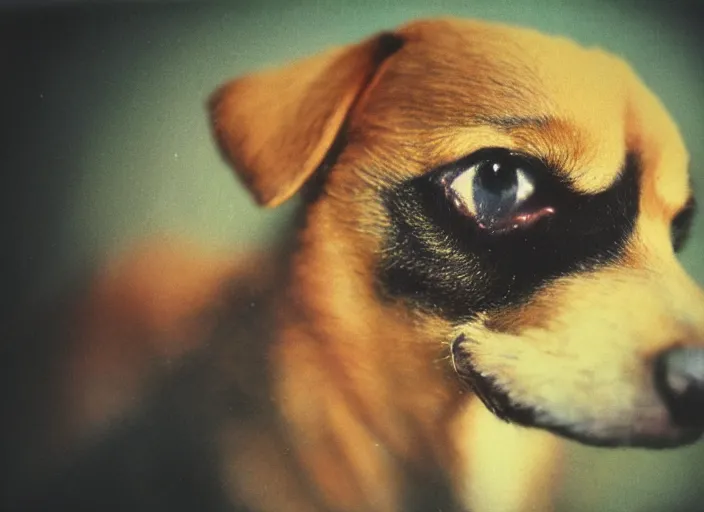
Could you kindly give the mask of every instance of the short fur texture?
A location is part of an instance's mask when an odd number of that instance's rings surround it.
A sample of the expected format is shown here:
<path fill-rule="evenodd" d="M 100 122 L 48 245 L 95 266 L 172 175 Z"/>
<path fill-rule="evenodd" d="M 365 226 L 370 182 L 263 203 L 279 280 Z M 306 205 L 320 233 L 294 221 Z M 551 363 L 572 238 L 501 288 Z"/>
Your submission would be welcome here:
<path fill-rule="evenodd" d="M 122 417 L 156 417 L 151 426 L 158 433 L 178 423 L 186 433 L 173 444 L 200 436 L 200 452 L 223 499 L 240 511 L 395 511 L 451 509 L 481 512 L 547 510 L 558 467 L 560 439 L 549 431 L 598 445 L 677 444 L 693 440 L 698 431 L 674 424 L 652 381 L 652 357 L 670 347 L 704 341 L 704 295 L 678 263 L 671 238 L 672 222 L 690 201 L 687 153 L 676 126 L 657 99 L 622 61 L 604 52 L 527 30 L 474 21 L 440 19 L 419 21 L 285 68 L 243 77 L 220 88 L 210 101 L 215 135 L 224 154 L 260 204 L 273 208 L 303 188 L 304 203 L 291 235 L 276 256 L 238 262 L 196 258 L 193 248 L 143 252 L 93 286 L 72 330 L 76 355 L 72 382 L 56 384 L 80 410 L 64 410 L 65 444 Z M 544 192 L 556 211 L 538 232 L 515 231 L 497 240 L 449 208 L 431 181 L 487 147 L 527 153 L 545 163 Z M 112 364 L 132 372 L 130 392 L 117 393 L 104 372 Z M 99 358 L 134 339 L 135 356 Z M 477 395 L 499 416 L 540 429 L 507 426 L 487 411 Z M 159 374 L 144 369 L 166 359 L 176 362 Z M 133 488 L 114 486 L 119 495 Z"/>

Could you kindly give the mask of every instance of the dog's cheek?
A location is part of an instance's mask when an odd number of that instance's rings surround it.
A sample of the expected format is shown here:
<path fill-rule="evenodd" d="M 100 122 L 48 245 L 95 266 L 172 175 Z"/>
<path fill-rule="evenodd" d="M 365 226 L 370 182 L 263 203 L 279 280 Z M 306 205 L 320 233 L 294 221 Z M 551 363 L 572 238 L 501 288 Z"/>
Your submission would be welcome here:
<path fill-rule="evenodd" d="M 633 399 L 635 387 L 623 379 L 623 374 L 630 373 L 627 360 L 616 351 L 603 350 L 597 363 L 588 354 L 572 351 L 575 346 L 563 343 L 568 333 L 545 331 L 541 329 L 525 330 L 520 336 L 470 329 L 466 340 L 461 345 L 456 365 L 465 381 L 483 400 L 489 409 L 500 417 L 526 424 L 561 425 L 592 424 L 595 418 L 601 418 L 608 422 L 612 413 L 626 408 Z"/>

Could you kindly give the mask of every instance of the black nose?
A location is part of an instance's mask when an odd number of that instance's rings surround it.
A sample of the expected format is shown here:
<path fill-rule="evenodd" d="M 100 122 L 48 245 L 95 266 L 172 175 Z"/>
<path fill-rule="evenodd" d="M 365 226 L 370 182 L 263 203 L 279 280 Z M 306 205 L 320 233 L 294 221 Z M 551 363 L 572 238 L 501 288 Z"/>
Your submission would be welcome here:
<path fill-rule="evenodd" d="M 669 410 L 673 421 L 681 427 L 704 427 L 704 347 L 677 347 L 661 353 L 655 361 L 655 383 Z"/>

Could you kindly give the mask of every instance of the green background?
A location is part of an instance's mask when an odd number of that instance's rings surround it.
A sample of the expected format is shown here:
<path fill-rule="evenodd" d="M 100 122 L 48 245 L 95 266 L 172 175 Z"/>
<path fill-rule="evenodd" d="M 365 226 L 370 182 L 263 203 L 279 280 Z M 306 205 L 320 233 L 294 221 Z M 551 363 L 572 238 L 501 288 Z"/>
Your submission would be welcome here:
<path fill-rule="evenodd" d="M 415 17 L 446 14 L 507 21 L 569 36 L 584 44 L 601 46 L 625 57 L 665 103 L 679 123 L 692 154 L 692 168 L 696 189 L 704 187 L 704 110 L 701 24 L 695 10 L 683 11 L 678 3 L 660 7 L 647 2 L 489 1 L 292 1 L 215 4 L 143 4 L 41 9 L 25 14 L 0 11 L 0 18 L 13 27 L 0 33 L 1 46 L 15 51 L 0 53 L 10 77 L 8 111 L 13 127 L 4 140 L 2 161 L 11 185 L 5 188 L 4 204 L 9 205 L 8 250 L 6 300 L 8 312 L 54 295 L 93 262 L 141 237 L 159 233 L 178 233 L 210 246 L 243 250 L 271 239 L 291 208 L 290 204 L 276 211 L 258 211 L 220 159 L 210 137 L 203 104 L 209 93 L 225 79 L 255 69 L 315 53 L 328 46 L 353 41 Z M 667 452 L 592 449 L 571 444 L 568 473 L 558 510 L 631 512 L 683 510 L 687 501 L 693 510 L 704 510 L 704 445 Z M 693 239 L 681 258 L 699 282 L 704 282 L 704 222 L 695 223 Z"/>

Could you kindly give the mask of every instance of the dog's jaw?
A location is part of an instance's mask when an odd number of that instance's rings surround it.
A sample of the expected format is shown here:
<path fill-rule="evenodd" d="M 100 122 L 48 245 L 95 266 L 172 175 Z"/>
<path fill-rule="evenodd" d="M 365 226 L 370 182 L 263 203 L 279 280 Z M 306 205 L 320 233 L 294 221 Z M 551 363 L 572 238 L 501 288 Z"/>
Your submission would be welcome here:
<path fill-rule="evenodd" d="M 471 355 L 464 353 L 461 348 L 462 344 L 466 339 L 465 335 L 460 335 L 451 342 L 452 365 L 455 371 L 461 380 L 466 383 L 469 387 L 483 403 L 490 412 L 503 421 L 526 426 L 536 425 L 536 412 L 534 408 L 513 401 L 508 393 L 495 384 L 490 376 L 484 375 L 475 368 L 471 360 Z"/>
<path fill-rule="evenodd" d="M 453 367 L 458 376 L 477 396 L 491 413 L 501 420 L 524 427 L 544 429 L 558 435 L 587 445 L 599 447 L 635 447 L 657 449 L 672 448 L 691 444 L 699 440 L 704 433 L 704 429 L 678 427 L 669 421 L 666 413 L 659 404 L 652 404 L 649 408 L 652 414 L 643 413 L 642 409 L 629 414 L 625 412 L 619 415 L 623 417 L 633 416 L 632 420 L 619 424 L 601 424 L 601 419 L 597 417 L 574 422 L 559 416 L 559 409 L 554 410 L 545 404 L 527 403 L 511 396 L 509 389 L 503 387 L 491 373 L 479 370 L 472 361 L 471 350 L 466 350 L 467 338 L 462 334 L 455 338 L 451 344 Z"/>

